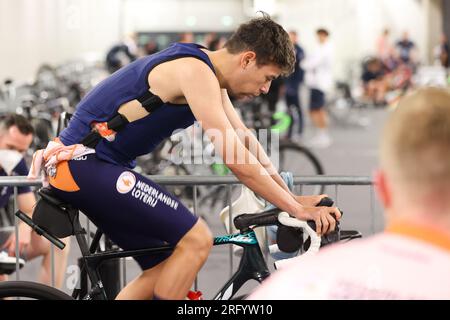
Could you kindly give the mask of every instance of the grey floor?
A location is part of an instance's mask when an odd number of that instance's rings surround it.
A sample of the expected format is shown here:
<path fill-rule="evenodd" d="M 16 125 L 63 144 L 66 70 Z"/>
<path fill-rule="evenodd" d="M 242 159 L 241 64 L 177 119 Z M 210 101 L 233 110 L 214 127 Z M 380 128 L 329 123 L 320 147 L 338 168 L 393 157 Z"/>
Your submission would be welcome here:
<path fill-rule="evenodd" d="M 318 150 L 314 149 L 314 153 L 319 157 L 324 166 L 327 175 L 364 176 L 371 176 L 377 165 L 377 147 L 379 135 L 384 121 L 389 111 L 385 109 L 362 110 L 360 116 L 371 122 L 365 127 L 356 126 L 333 121 L 330 130 L 333 140 L 332 146 L 326 149 Z M 338 205 L 344 212 L 342 223 L 344 229 L 358 229 L 366 236 L 382 229 L 383 225 L 382 211 L 378 203 L 374 190 L 367 186 L 350 186 L 340 187 L 330 186 L 325 190 L 328 194 L 336 199 Z M 207 262 L 198 276 L 198 287 L 204 294 L 205 298 L 212 298 L 217 291 L 229 278 L 231 273 L 230 250 L 228 245 L 214 248 Z M 69 264 L 67 271 L 67 280 L 63 288 L 66 292 L 70 292 L 69 287 L 73 286 L 76 275 L 76 262 L 80 252 L 76 249 L 76 243 L 72 241 L 72 249 L 70 253 Z M 26 280 L 35 280 L 40 261 L 36 260 L 27 264 L 20 272 L 20 278 Z M 218 217 L 219 211 L 210 213 L 207 217 L 207 221 L 215 235 L 223 235 L 225 230 Z M 126 281 L 130 281 L 139 273 L 139 269 L 133 260 L 128 260 L 121 264 L 126 266 Z M 308 120 L 303 139 L 306 143 L 313 134 L 313 130 Z M 248 293 L 257 283 L 251 283 L 242 289 L 242 293 Z M 234 256 L 232 264 L 235 270 L 238 264 L 238 258 Z M 345 122 L 354 122 L 350 117 L 344 116 Z M 273 260 L 269 259 L 270 268 L 272 268 Z"/>

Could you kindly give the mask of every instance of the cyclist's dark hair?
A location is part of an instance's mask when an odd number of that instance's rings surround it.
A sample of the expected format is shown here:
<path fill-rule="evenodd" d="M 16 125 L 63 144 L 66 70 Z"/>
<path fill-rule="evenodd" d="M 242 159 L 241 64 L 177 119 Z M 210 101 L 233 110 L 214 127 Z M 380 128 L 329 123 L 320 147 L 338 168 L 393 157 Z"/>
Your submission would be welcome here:
<path fill-rule="evenodd" d="M 236 54 L 248 50 L 256 52 L 256 60 L 258 65 L 267 65 L 272 63 L 281 68 L 283 75 L 288 75 L 293 72 L 295 63 L 295 53 L 293 45 L 287 33 L 280 25 L 273 21 L 267 13 L 262 12 L 262 17 L 253 19 L 246 23 L 240 25 L 236 32 L 230 38 L 225 44 L 225 48 L 232 54 Z"/>
<path fill-rule="evenodd" d="M 24 117 L 20 115 L 16 114 L 8 114 L 0 119 L 0 130 L 7 130 L 13 126 L 17 126 L 17 127 L 21 133 L 25 135 L 34 134 L 34 129 L 30 122 Z"/>
<path fill-rule="evenodd" d="M 328 37 L 330 33 L 329 32 L 329 31 L 323 28 L 319 28 L 316 32 L 318 34 L 322 34 Z"/>

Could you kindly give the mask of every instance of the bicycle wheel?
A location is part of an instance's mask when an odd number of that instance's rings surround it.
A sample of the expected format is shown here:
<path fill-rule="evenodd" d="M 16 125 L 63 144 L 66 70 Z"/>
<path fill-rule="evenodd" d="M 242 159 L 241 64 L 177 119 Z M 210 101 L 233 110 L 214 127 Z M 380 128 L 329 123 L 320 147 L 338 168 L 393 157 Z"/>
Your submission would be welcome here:
<path fill-rule="evenodd" d="M 291 141 L 281 141 L 279 151 L 279 167 L 280 171 L 287 171 L 292 172 L 295 177 L 297 175 L 308 176 L 324 175 L 323 167 L 317 157 L 307 148 Z M 323 194 L 325 190 L 325 186 L 321 185 L 313 186 L 302 185 L 302 194 Z"/>
<path fill-rule="evenodd" d="M 34 299 L 39 300 L 73 300 L 72 297 L 57 289 L 38 283 L 31 282 L 25 281 L 7 281 L 0 283 L 0 299 L 12 298 Z"/>

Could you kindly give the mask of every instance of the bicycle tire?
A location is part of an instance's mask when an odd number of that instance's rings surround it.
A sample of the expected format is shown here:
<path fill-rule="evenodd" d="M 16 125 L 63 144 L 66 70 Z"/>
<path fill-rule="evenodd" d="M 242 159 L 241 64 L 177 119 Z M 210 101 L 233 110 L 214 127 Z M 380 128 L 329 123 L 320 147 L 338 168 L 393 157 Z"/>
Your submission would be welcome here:
<path fill-rule="evenodd" d="M 25 281 L 7 281 L 0 283 L 0 299 L 19 297 L 24 298 L 29 298 L 39 300 L 73 300 L 73 298 L 65 293 L 55 288 L 42 284 L 33 282 Z"/>
<path fill-rule="evenodd" d="M 310 150 L 303 146 L 291 141 L 281 141 L 279 149 L 280 163 L 280 171 L 291 171 L 295 176 L 297 172 L 293 172 L 293 170 L 289 170 L 286 166 L 285 160 L 287 159 L 286 154 L 289 150 L 295 153 L 301 153 L 308 162 L 313 170 L 312 175 L 324 175 L 324 170 L 322 165 L 319 160 Z M 325 185 L 321 185 L 314 189 L 314 194 L 323 194 L 325 190 Z M 299 171 L 302 171 L 301 167 Z"/>

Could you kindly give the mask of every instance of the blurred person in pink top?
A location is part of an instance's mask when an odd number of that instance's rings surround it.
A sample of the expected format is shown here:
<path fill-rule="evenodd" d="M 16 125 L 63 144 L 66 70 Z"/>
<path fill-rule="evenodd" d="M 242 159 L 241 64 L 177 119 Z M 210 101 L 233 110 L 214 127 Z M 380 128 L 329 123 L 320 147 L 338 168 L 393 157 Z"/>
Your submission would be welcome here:
<path fill-rule="evenodd" d="M 250 299 L 450 299 L 450 91 L 443 89 L 425 88 L 405 97 L 390 117 L 385 127 L 381 142 L 381 167 L 375 177 L 378 195 L 385 209 L 387 226 L 385 231 L 363 240 L 357 240 L 347 244 L 335 245 L 321 251 L 315 256 L 294 258 L 283 268 L 275 273 L 251 294 Z"/>
<path fill-rule="evenodd" d="M 394 52 L 394 47 L 390 38 L 390 30 L 387 28 L 385 28 L 380 36 L 377 38 L 376 43 L 376 52 L 377 56 L 380 60 L 384 62 L 391 58 Z"/>

